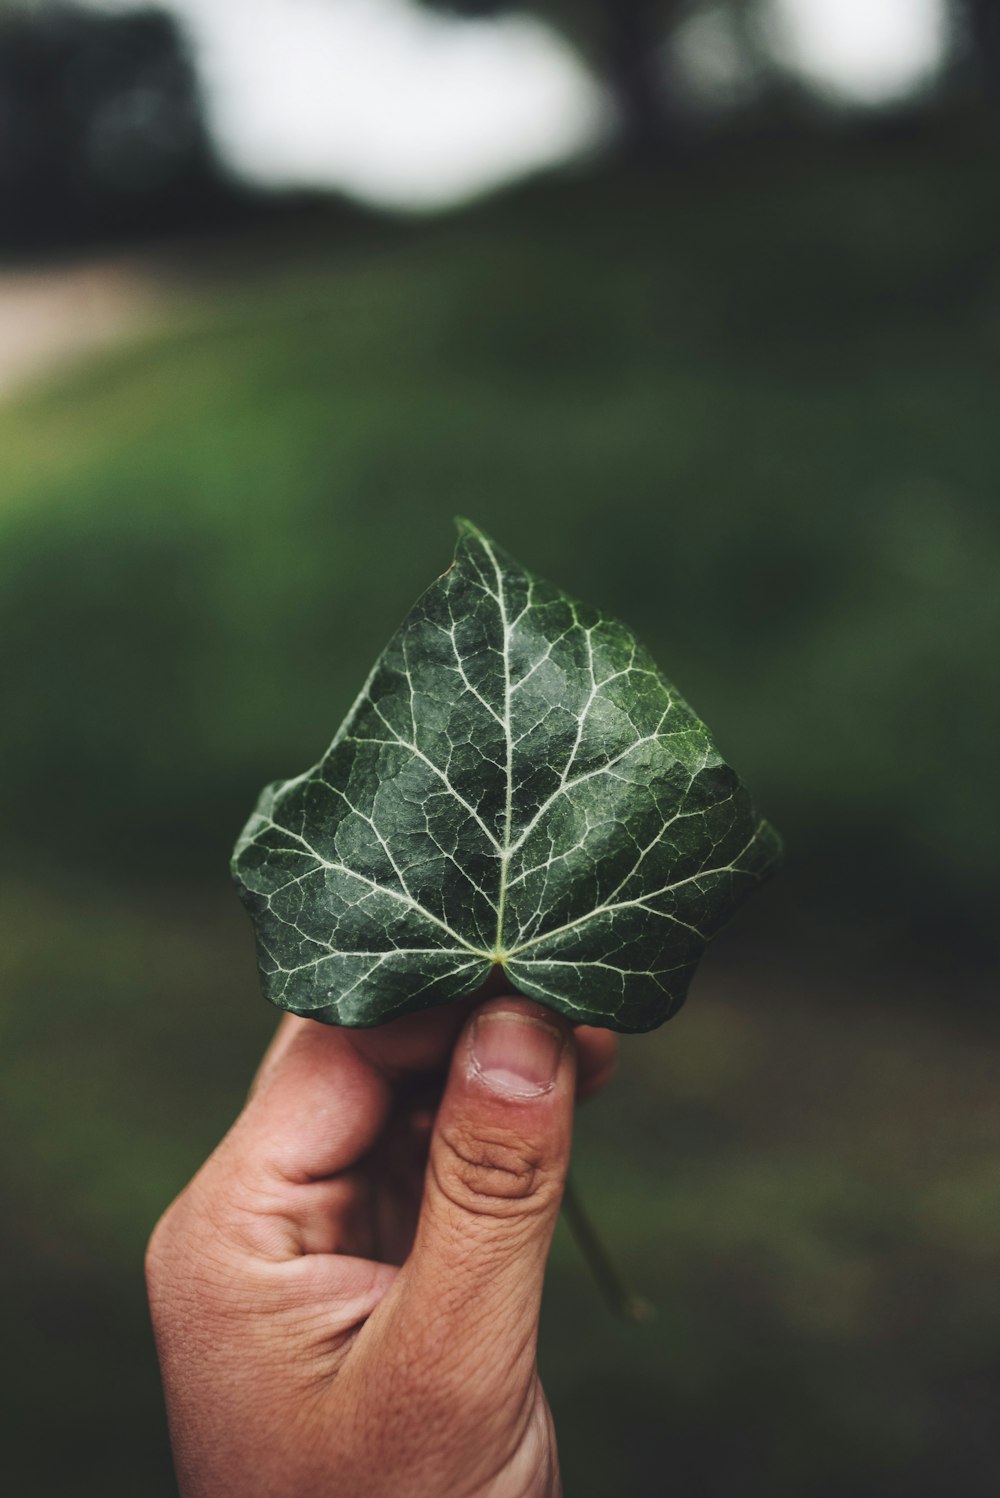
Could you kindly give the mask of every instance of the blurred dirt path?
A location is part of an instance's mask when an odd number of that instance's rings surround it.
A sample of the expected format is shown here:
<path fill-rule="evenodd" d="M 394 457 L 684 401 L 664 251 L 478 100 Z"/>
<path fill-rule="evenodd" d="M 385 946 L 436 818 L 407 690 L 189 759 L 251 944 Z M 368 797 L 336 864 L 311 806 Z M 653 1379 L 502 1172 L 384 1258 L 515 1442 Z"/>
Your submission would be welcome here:
<path fill-rule="evenodd" d="M 139 265 L 124 258 L 37 268 L 0 270 L 0 400 L 55 369 L 138 330 L 153 313 L 160 298 L 156 278 Z"/>

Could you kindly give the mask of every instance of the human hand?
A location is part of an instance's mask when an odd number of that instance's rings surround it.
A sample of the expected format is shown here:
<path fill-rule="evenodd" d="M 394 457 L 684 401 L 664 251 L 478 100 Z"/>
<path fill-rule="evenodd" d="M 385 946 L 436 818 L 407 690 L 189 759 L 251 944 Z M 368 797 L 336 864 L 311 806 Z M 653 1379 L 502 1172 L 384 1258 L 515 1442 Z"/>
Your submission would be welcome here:
<path fill-rule="evenodd" d="M 614 1037 L 604 1030 L 576 1028 L 525 998 L 505 997 L 427 1011 L 370 1031 L 350 1031 L 286 1016 L 237 1123 L 156 1227 L 148 1252 L 147 1279 L 182 1498 L 506 1498 L 553 1498 L 561 1491 L 552 1421 L 535 1366 L 542 1278 L 569 1159 L 573 1098 L 600 1087 L 613 1067 Z"/>

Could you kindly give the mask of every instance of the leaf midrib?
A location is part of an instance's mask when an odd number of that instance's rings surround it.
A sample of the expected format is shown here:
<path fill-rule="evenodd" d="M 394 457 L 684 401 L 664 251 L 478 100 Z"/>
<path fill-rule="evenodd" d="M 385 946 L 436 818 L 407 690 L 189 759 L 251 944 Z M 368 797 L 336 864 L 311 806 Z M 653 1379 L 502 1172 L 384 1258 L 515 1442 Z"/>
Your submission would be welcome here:
<path fill-rule="evenodd" d="M 509 867 L 512 854 L 511 837 L 513 809 L 513 745 L 510 664 L 510 625 L 508 620 L 502 572 L 492 547 L 485 537 L 480 537 L 480 541 L 493 567 L 497 585 L 496 599 L 500 614 L 503 634 L 502 643 L 502 654 L 504 673 L 504 703 L 502 719 L 506 746 L 506 778 L 504 831 L 500 854 L 500 875 L 497 908 L 497 922 L 492 961 L 502 963 L 508 958 L 503 946 L 503 924 L 509 876 Z"/>

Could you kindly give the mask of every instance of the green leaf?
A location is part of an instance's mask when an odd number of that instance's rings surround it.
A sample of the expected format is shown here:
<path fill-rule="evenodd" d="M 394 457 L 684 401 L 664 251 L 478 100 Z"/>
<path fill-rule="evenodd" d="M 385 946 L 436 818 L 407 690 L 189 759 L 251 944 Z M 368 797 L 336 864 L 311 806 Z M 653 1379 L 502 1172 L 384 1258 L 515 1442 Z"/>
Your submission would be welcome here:
<path fill-rule="evenodd" d="M 499 963 L 513 987 L 573 1019 L 629 1032 L 651 1029 L 677 1011 L 704 945 L 747 892 L 774 867 L 781 851 L 777 834 L 755 814 L 745 788 L 717 751 L 706 729 L 626 628 L 527 572 L 473 525 L 462 519 L 454 565 L 421 597 L 385 650 L 326 754 L 312 770 L 266 788 L 233 853 L 233 874 L 254 921 L 264 993 L 277 1006 L 331 1023 L 363 1027 L 471 994 Z"/>

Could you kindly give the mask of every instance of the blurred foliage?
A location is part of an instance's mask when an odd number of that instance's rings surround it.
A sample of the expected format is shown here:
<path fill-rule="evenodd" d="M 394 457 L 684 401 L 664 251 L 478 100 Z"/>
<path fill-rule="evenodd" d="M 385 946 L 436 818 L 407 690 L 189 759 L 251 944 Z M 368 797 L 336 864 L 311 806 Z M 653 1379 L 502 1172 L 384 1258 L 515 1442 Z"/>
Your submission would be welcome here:
<path fill-rule="evenodd" d="M 547 1300 L 544 1355 L 572 1495 L 795 1491 L 802 1498 L 992 1498 L 999 1308 L 993 1262 L 1000 1121 L 991 1070 L 997 1027 L 956 958 L 993 925 L 998 520 L 991 392 L 1000 322 L 998 184 L 978 132 L 955 132 L 718 157 L 690 171 L 565 178 L 421 229 L 315 227 L 308 239 L 194 245 L 169 271 L 187 285 L 170 325 L 0 408 L 0 603 L 5 941 L 0 946 L 0 1126 L 15 1145 L 0 1164 L 6 1227 L 0 1257 L 10 1298 L 0 1393 L 14 1418 L 4 1457 L 20 1491 L 156 1498 L 173 1490 L 138 1268 L 148 1228 L 237 1111 L 272 1018 L 257 996 L 249 930 L 225 873 L 231 843 L 263 781 L 302 770 L 325 746 L 375 654 L 417 591 L 448 563 L 451 513 L 468 512 L 534 569 L 630 620 L 705 718 L 789 842 L 790 863 L 710 956 L 689 1009 L 664 1031 L 628 1044 L 620 1086 L 584 1114 L 578 1156 L 582 1190 L 628 1274 L 661 1310 L 652 1329 L 609 1322 L 566 1238 L 559 1239 Z M 946 979 L 923 960 L 935 936 L 950 954 Z"/>

